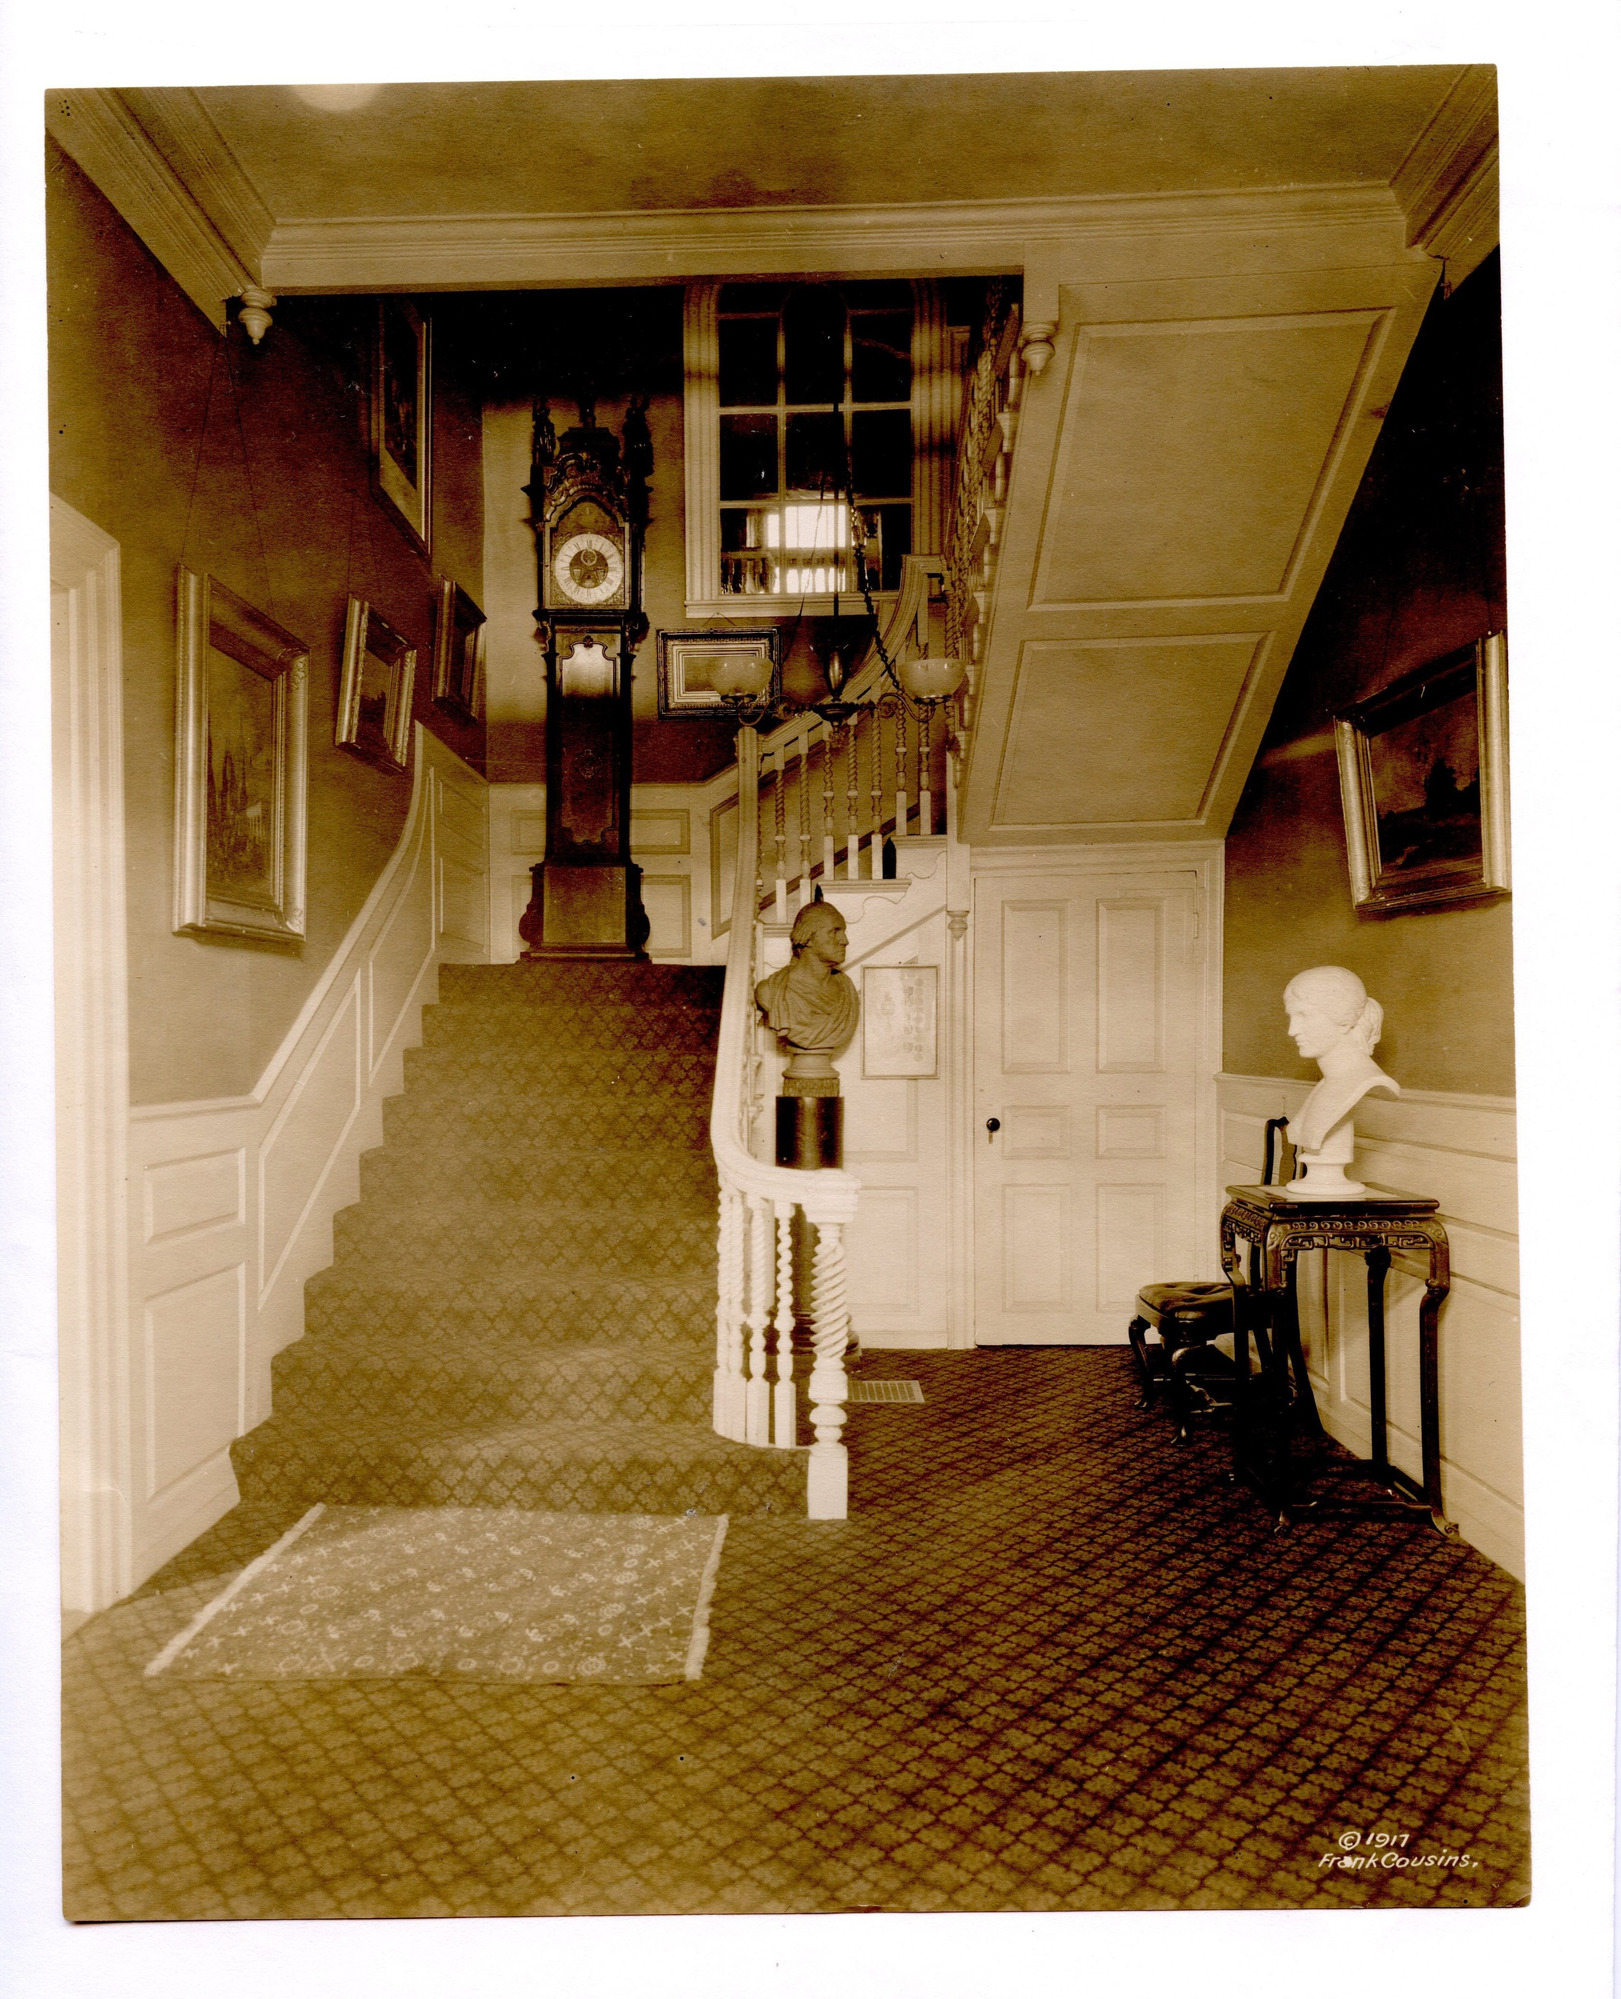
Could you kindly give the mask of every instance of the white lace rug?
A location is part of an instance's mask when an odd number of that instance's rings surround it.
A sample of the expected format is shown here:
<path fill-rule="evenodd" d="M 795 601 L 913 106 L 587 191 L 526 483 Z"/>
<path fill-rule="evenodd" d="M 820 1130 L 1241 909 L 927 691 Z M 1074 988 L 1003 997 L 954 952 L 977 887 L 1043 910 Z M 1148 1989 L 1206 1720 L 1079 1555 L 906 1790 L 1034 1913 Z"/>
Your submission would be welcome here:
<path fill-rule="evenodd" d="M 507 1508 L 377 1508 L 317 1505 L 198 1614 L 146 1667 L 146 1677 L 326 1680 L 409 1678 L 641 1685 L 700 1678 L 708 1640 L 708 1612 L 728 1522 L 726 1517 L 554 1514 Z"/>

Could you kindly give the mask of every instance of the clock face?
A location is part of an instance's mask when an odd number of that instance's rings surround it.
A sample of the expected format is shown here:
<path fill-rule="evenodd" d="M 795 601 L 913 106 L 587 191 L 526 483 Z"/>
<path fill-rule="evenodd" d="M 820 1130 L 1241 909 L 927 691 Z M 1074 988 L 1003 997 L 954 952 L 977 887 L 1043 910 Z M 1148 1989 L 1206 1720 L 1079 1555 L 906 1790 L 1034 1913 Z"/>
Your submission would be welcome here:
<path fill-rule="evenodd" d="M 624 580 L 624 560 L 620 546 L 603 534 L 583 532 L 572 535 L 553 549 L 552 572 L 558 590 L 569 602 L 583 606 L 595 606 L 608 602 L 620 593 Z"/>

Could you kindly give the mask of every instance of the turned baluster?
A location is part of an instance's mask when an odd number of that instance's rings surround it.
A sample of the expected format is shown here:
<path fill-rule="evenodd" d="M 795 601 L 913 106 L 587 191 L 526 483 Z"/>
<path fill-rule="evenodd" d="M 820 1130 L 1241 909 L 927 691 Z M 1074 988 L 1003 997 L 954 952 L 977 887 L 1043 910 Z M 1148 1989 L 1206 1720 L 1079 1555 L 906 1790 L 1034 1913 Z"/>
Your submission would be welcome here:
<path fill-rule="evenodd" d="M 743 1234 L 743 1195 L 734 1189 L 724 1189 L 720 1196 L 717 1299 L 717 1363 L 714 1388 L 714 1426 L 719 1434 L 741 1442 L 745 1439 L 746 1425 L 742 1297 L 744 1243 Z"/>
<path fill-rule="evenodd" d="M 812 1285 L 812 1310 L 815 1356 L 809 1387 L 812 1423 L 815 1433 L 807 1479 L 807 1515 L 813 1519 L 845 1519 L 848 1511 L 848 1453 L 841 1439 L 848 1385 L 843 1363 L 849 1326 L 842 1222 L 817 1222 Z"/>
<path fill-rule="evenodd" d="M 807 765 L 809 749 L 809 724 L 802 726 L 799 734 L 797 766 L 798 772 L 796 821 L 796 853 L 795 902 L 796 910 L 804 908 L 812 897 L 808 871 L 809 819 L 809 789 Z"/>
<path fill-rule="evenodd" d="M 896 706 L 895 763 L 895 810 L 894 827 L 896 839 L 904 836 L 908 829 L 907 752 L 908 742 L 907 714 L 903 705 Z"/>
<path fill-rule="evenodd" d="M 795 1317 L 793 1302 L 793 1229 L 794 1203 L 778 1199 L 774 1204 L 777 1251 L 775 1334 L 776 1375 L 773 1393 L 773 1442 L 780 1447 L 793 1447 L 797 1441 L 797 1391 L 793 1376 L 792 1343 Z"/>
<path fill-rule="evenodd" d="M 771 1440 L 771 1388 L 768 1378 L 767 1332 L 770 1322 L 773 1286 L 772 1247 L 770 1239 L 771 1204 L 765 1196 L 752 1195 L 747 1198 L 748 1258 L 748 1303 L 747 1320 L 750 1336 L 749 1363 L 746 1396 L 745 1440 L 752 1445 L 768 1445 Z"/>
<path fill-rule="evenodd" d="M 925 706 L 920 719 L 919 782 L 919 835 L 930 838 L 933 833 L 932 778 L 932 710 Z"/>

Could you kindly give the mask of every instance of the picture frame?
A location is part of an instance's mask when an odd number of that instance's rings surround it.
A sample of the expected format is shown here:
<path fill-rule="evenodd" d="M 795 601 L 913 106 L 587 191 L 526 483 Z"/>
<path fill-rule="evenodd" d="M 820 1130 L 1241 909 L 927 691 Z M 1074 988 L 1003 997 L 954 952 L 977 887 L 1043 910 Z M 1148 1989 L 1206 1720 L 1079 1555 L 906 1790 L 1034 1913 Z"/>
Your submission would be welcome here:
<path fill-rule="evenodd" d="M 177 577 L 177 664 L 174 930 L 180 932 L 299 943 L 305 932 L 308 646 L 211 576 L 180 567 Z"/>
<path fill-rule="evenodd" d="M 862 1003 L 863 1073 L 864 1079 L 931 1079 L 938 1076 L 938 968 L 931 965 L 863 967 Z"/>
<path fill-rule="evenodd" d="M 432 543 L 432 401 L 431 323 L 410 300 L 390 297 L 378 301 L 374 325 L 370 419 L 373 490 L 386 505 L 415 547 L 426 556 Z"/>
<path fill-rule="evenodd" d="M 1506 896 L 1510 891 L 1506 633 L 1497 632 L 1439 658 L 1334 719 L 1352 898 L 1357 910 L 1373 914 L 1431 909 Z"/>
<path fill-rule="evenodd" d="M 362 598 L 348 598 L 340 690 L 334 739 L 336 744 L 389 772 L 402 773 L 408 768 L 417 651 L 413 646 Z"/>
<path fill-rule="evenodd" d="M 485 615 L 460 586 L 447 578 L 440 581 L 436 610 L 433 691 L 434 703 L 467 722 L 478 723 L 483 716 Z"/>
<path fill-rule="evenodd" d="M 780 627 L 773 626 L 722 630 L 688 629 L 659 630 L 658 635 L 658 712 L 661 719 L 710 718 L 726 715 L 725 705 L 708 683 L 703 662 L 722 654 L 769 659 L 772 668 L 770 698 L 774 702 L 781 697 Z"/>

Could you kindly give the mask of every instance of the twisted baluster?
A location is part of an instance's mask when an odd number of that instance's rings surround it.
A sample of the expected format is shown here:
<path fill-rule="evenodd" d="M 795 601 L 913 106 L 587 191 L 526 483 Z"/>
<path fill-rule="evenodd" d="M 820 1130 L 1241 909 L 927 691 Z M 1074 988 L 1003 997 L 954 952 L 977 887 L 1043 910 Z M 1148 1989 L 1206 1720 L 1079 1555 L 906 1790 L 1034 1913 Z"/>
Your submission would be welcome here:
<path fill-rule="evenodd" d="M 809 790 L 807 765 L 809 750 L 809 723 L 802 727 L 799 738 L 796 826 L 796 909 L 803 909 L 812 897 L 807 865 L 809 837 Z"/>
<path fill-rule="evenodd" d="M 774 916 L 777 924 L 787 923 L 786 843 L 786 750 L 784 745 L 777 750 L 773 775 L 775 870 L 774 883 Z"/>
<path fill-rule="evenodd" d="M 858 879 L 860 870 L 860 839 L 858 805 L 858 788 L 859 782 L 857 729 L 859 720 L 858 716 L 845 721 L 844 728 L 846 759 L 846 875 L 849 880 Z"/>
<path fill-rule="evenodd" d="M 895 836 L 898 840 L 906 834 L 908 825 L 907 750 L 908 737 L 907 714 L 904 705 L 896 704 L 895 767 Z"/>
<path fill-rule="evenodd" d="M 794 1331 L 792 1230 L 794 1203 L 781 1200 L 774 1203 L 777 1244 L 776 1331 L 776 1376 L 773 1394 L 773 1442 L 780 1447 L 793 1447 L 797 1441 L 797 1391 L 793 1376 L 792 1336 Z"/>
<path fill-rule="evenodd" d="M 720 1435 L 742 1442 L 746 1436 L 745 1378 L 743 1372 L 743 1196 L 738 1190 L 723 1189 L 720 1198 L 717 1295 L 717 1364 L 715 1373 L 713 1426 Z"/>
<path fill-rule="evenodd" d="M 822 745 L 822 874 L 824 889 L 834 879 L 835 861 L 835 809 L 834 734 L 831 727 L 824 732 Z"/>
<path fill-rule="evenodd" d="M 881 707 L 871 709 L 871 783 L 872 827 L 869 854 L 869 877 L 876 880 L 882 877 L 883 814 L 882 789 L 883 716 Z"/>
<path fill-rule="evenodd" d="M 817 1223 L 812 1285 L 812 1309 L 815 1357 L 810 1383 L 811 1419 L 815 1432 L 807 1481 L 807 1514 L 812 1519 L 844 1519 L 848 1510 L 848 1453 L 841 1440 L 848 1383 L 843 1364 L 849 1329 L 843 1223 Z"/>
<path fill-rule="evenodd" d="M 771 1440 L 771 1391 L 767 1376 L 767 1331 L 770 1321 L 773 1280 L 770 1235 L 771 1204 L 766 1196 L 750 1195 L 747 1200 L 748 1298 L 747 1322 L 750 1334 L 748 1378 L 746 1386 L 746 1441 L 753 1445 L 768 1445 Z"/>
<path fill-rule="evenodd" d="M 925 838 L 933 835 L 932 781 L 932 709 L 925 705 L 920 720 L 919 783 L 919 834 Z"/>

